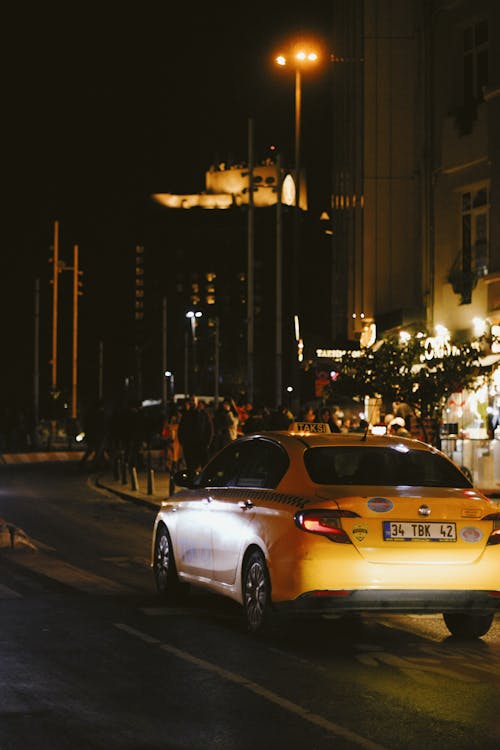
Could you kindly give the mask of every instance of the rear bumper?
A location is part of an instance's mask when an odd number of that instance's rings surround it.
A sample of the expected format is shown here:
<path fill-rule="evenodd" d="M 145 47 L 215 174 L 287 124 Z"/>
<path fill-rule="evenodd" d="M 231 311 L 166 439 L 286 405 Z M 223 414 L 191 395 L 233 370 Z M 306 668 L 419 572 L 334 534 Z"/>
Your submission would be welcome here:
<path fill-rule="evenodd" d="M 486 613 L 500 611 L 500 591 L 419 590 L 365 590 L 333 591 L 311 591 L 303 594 L 293 601 L 278 602 L 273 605 L 278 612 L 293 614 L 327 614 L 333 612 L 372 612 L 411 613 L 415 614 L 451 612 Z"/>

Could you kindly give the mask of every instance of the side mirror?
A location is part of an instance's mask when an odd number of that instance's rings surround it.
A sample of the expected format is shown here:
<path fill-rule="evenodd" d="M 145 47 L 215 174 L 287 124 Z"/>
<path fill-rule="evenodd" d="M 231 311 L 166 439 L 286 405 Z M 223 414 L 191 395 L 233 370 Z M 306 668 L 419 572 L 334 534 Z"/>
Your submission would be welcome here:
<path fill-rule="evenodd" d="M 193 476 L 184 470 L 174 472 L 173 477 L 173 481 L 176 486 L 188 488 L 193 488 L 195 485 L 195 480 L 197 475 Z"/>

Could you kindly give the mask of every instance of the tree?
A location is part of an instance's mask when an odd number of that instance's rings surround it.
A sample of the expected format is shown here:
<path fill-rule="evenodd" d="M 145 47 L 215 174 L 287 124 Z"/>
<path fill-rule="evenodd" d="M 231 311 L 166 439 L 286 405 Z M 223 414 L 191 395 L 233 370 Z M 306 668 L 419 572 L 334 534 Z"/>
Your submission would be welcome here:
<path fill-rule="evenodd" d="M 426 441 L 439 444 L 439 423 L 442 412 L 450 395 L 465 388 L 472 390 L 478 388 L 478 379 L 484 370 L 479 363 L 481 341 L 453 343 L 444 329 L 439 335 L 432 337 L 420 332 L 414 336 L 392 335 L 375 343 L 373 347 L 345 352 L 340 358 L 332 361 L 338 375 L 325 389 L 324 396 L 333 403 L 338 395 L 348 395 L 354 398 L 366 397 L 379 398 L 387 405 L 397 401 L 406 402 L 412 409 Z"/>

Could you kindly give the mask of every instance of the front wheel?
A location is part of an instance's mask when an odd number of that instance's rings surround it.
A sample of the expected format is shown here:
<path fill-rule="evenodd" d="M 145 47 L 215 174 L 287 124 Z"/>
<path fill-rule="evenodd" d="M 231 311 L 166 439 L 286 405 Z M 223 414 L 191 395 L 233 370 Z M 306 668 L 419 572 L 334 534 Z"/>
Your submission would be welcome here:
<path fill-rule="evenodd" d="M 264 631 L 270 623 L 272 606 L 271 601 L 271 589 L 270 580 L 264 557 L 260 551 L 256 550 L 250 554 L 245 565 L 243 575 L 243 601 L 248 631 L 256 633 Z"/>
<path fill-rule="evenodd" d="M 458 638 L 469 639 L 476 639 L 486 634 L 492 625 L 494 614 L 450 613 L 443 613 L 444 621 L 450 632 L 454 636 Z"/>
<path fill-rule="evenodd" d="M 157 591 L 163 597 L 168 601 L 174 601 L 180 598 L 181 594 L 188 588 L 178 580 L 171 539 L 167 529 L 162 523 L 157 530 L 155 543 L 153 569 Z"/>

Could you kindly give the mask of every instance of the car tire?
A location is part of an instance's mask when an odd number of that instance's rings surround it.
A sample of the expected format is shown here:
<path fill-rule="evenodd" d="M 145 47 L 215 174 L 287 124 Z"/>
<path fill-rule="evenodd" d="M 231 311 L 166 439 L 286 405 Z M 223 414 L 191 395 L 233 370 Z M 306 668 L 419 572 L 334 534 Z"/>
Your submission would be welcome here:
<path fill-rule="evenodd" d="M 251 553 L 246 561 L 243 573 L 243 603 L 248 632 L 257 633 L 263 633 L 269 626 L 272 619 L 271 587 L 269 574 L 263 554 L 256 550 Z"/>
<path fill-rule="evenodd" d="M 443 614 L 444 621 L 451 634 L 457 638 L 470 639 L 478 638 L 486 634 L 489 630 L 493 621 L 494 614 L 448 613 Z"/>
<path fill-rule="evenodd" d="M 172 542 L 167 528 L 162 524 L 157 529 L 155 541 L 153 570 L 157 591 L 166 601 L 178 601 L 187 591 L 187 584 L 182 584 L 178 579 L 173 552 Z"/>

